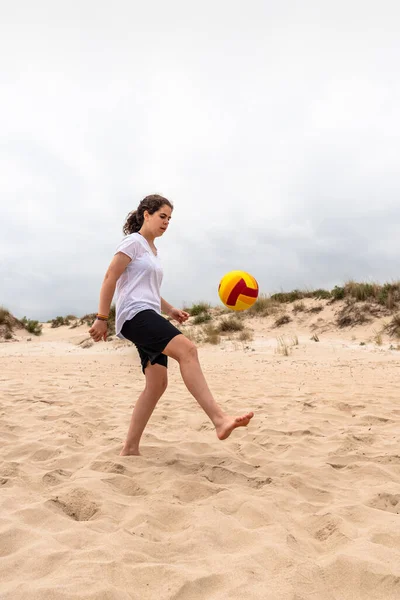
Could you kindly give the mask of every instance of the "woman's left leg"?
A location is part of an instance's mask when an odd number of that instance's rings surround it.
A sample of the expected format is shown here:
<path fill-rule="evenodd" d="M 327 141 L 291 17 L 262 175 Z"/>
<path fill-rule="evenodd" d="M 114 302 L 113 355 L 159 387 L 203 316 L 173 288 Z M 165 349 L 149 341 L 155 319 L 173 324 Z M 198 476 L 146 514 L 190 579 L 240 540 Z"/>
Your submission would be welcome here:
<path fill-rule="evenodd" d="M 143 432 L 147 423 L 151 416 L 158 401 L 166 389 L 168 381 L 167 370 L 165 366 L 158 364 L 151 365 L 149 362 L 145 369 L 146 384 L 135 405 L 132 415 L 130 425 L 124 446 L 120 454 L 121 456 L 132 455 L 140 455 L 139 448 L 139 443 Z"/>
<path fill-rule="evenodd" d="M 167 345 L 163 351 L 164 354 L 178 361 L 183 380 L 187 388 L 197 401 L 211 420 L 215 427 L 217 435 L 220 440 L 224 440 L 238 427 L 247 426 L 254 415 L 252 411 L 237 417 L 228 416 L 217 403 L 213 397 L 206 381 L 199 362 L 197 349 L 193 343 L 182 334 L 174 337 Z"/>

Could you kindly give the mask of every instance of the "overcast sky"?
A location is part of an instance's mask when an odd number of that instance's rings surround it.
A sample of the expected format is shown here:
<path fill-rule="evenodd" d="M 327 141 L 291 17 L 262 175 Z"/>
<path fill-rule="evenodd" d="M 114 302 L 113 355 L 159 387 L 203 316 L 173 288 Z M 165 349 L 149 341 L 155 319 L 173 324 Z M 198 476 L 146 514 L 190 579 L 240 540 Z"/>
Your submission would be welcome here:
<path fill-rule="evenodd" d="M 244 269 L 258 279 L 262 294 L 297 288 L 333 287 L 351 278 L 383 282 L 400 278 L 400 7 L 398 1 L 338 0 L 208 0 L 108 1 L 0 0 L 0 303 L 16 315 L 43 320 L 70 313 L 96 312 L 102 278 L 120 240 L 125 217 L 146 194 L 161 193 L 176 206 L 168 233 L 157 242 L 164 266 L 163 298 L 178 306 L 204 300 L 219 304 L 217 289 L 222 274 L 232 269 Z"/>

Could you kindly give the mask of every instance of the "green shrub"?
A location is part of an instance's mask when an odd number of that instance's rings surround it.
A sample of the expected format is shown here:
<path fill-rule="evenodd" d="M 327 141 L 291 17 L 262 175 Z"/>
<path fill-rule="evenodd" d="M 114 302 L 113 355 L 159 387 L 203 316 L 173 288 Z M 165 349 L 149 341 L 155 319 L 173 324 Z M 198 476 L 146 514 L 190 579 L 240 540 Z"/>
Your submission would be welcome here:
<path fill-rule="evenodd" d="M 81 325 L 85 325 L 90 326 L 92 325 L 96 317 L 96 313 L 89 313 L 80 318 L 79 324 Z"/>
<path fill-rule="evenodd" d="M 34 335 L 38 336 L 42 334 L 42 326 L 39 322 L 38 320 L 32 320 L 28 319 L 24 316 L 21 320 L 21 322 L 26 330 L 30 333 Z"/>
<path fill-rule="evenodd" d="M 199 324 L 205 323 L 211 321 L 212 317 L 210 313 L 206 312 L 202 312 L 204 313 L 197 314 L 194 319 L 193 323 L 197 325 L 198 324 Z"/>
<path fill-rule="evenodd" d="M 278 309 L 279 303 L 266 295 L 260 295 L 256 301 L 246 312 L 250 315 L 264 316 L 268 316 L 276 313 Z"/>
<path fill-rule="evenodd" d="M 201 314 L 209 312 L 210 306 L 210 304 L 203 302 L 201 302 L 197 304 L 193 304 L 190 308 L 185 309 L 191 316 L 197 316 Z"/>
<path fill-rule="evenodd" d="M 233 316 L 226 319 L 221 320 L 218 326 L 218 331 L 222 333 L 231 332 L 241 331 L 245 328 L 243 322 L 237 317 Z"/>
<path fill-rule="evenodd" d="M 309 290 L 297 290 L 297 289 L 290 292 L 282 292 L 271 295 L 271 299 L 281 304 L 284 303 L 289 303 L 308 298 L 327 299 L 331 299 L 331 292 L 323 289 L 319 289 L 311 291 Z"/>
<path fill-rule="evenodd" d="M 52 328 L 57 328 L 61 326 L 63 326 L 70 323 L 66 323 L 64 317 L 60 316 L 57 316 L 57 317 L 51 320 L 50 319 L 51 327 Z"/>
<path fill-rule="evenodd" d="M 290 292 L 284 292 L 276 293 L 271 295 L 271 300 L 273 300 L 281 304 L 284 303 L 288 303 L 293 302 L 297 300 L 301 300 L 307 297 L 305 293 L 298 290 L 294 290 Z"/>
<path fill-rule="evenodd" d="M 364 301 L 371 299 L 376 299 L 379 291 L 379 287 L 375 284 L 365 283 L 358 283 L 351 281 L 345 284 L 345 294 L 354 298 L 359 302 Z"/>
<path fill-rule="evenodd" d="M 330 299 L 332 296 L 331 292 L 328 291 L 323 289 L 318 289 L 312 292 L 312 297 L 319 299 Z"/>
<path fill-rule="evenodd" d="M 336 301 L 344 299 L 345 295 L 345 291 L 344 287 L 335 286 L 331 293 L 333 300 Z"/>

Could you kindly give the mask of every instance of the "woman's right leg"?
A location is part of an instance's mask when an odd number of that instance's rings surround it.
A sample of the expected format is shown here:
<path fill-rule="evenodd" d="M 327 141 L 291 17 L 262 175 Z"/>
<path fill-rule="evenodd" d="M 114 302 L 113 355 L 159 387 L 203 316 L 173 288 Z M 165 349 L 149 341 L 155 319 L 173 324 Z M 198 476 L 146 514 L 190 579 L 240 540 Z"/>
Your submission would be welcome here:
<path fill-rule="evenodd" d="M 172 339 L 163 351 L 164 354 L 178 361 L 182 377 L 186 386 L 214 424 L 218 438 L 222 440 L 227 438 L 235 428 L 242 426 L 247 426 L 254 413 L 250 412 L 238 417 L 232 417 L 226 414 L 216 402 L 212 395 L 204 376 L 198 358 L 197 347 L 187 338 L 183 334 L 179 334 Z"/>
<path fill-rule="evenodd" d="M 166 389 L 168 381 L 167 373 L 167 369 L 164 365 L 157 364 L 151 365 L 149 362 L 144 371 L 145 372 L 146 382 L 145 388 L 139 397 L 134 407 L 128 432 L 123 449 L 120 454 L 121 456 L 132 455 L 140 455 L 139 448 L 139 443 L 143 432 L 147 423 L 151 416 L 158 401 Z"/>

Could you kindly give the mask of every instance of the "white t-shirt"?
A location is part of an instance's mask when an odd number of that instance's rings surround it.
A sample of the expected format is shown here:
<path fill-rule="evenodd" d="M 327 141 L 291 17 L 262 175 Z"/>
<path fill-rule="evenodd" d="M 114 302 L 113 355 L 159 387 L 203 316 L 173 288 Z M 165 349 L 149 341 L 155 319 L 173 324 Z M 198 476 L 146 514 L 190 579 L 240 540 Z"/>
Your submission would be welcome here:
<path fill-rule="evenodd" d="M 122 252 L 132 259 L 118 280 L 116 287 L 116 335 L 124 340 L 121 329 L 125 321 L 131 319 L 142 310 L 152 309 L 161 315 L 161 299 L 160 288 L 163 276 L 162 266 L 159 257 L 155 255 L 146 239 L 140 234 L 136 232 L 126 236 L 117 247 L 115 253 Z"/>

